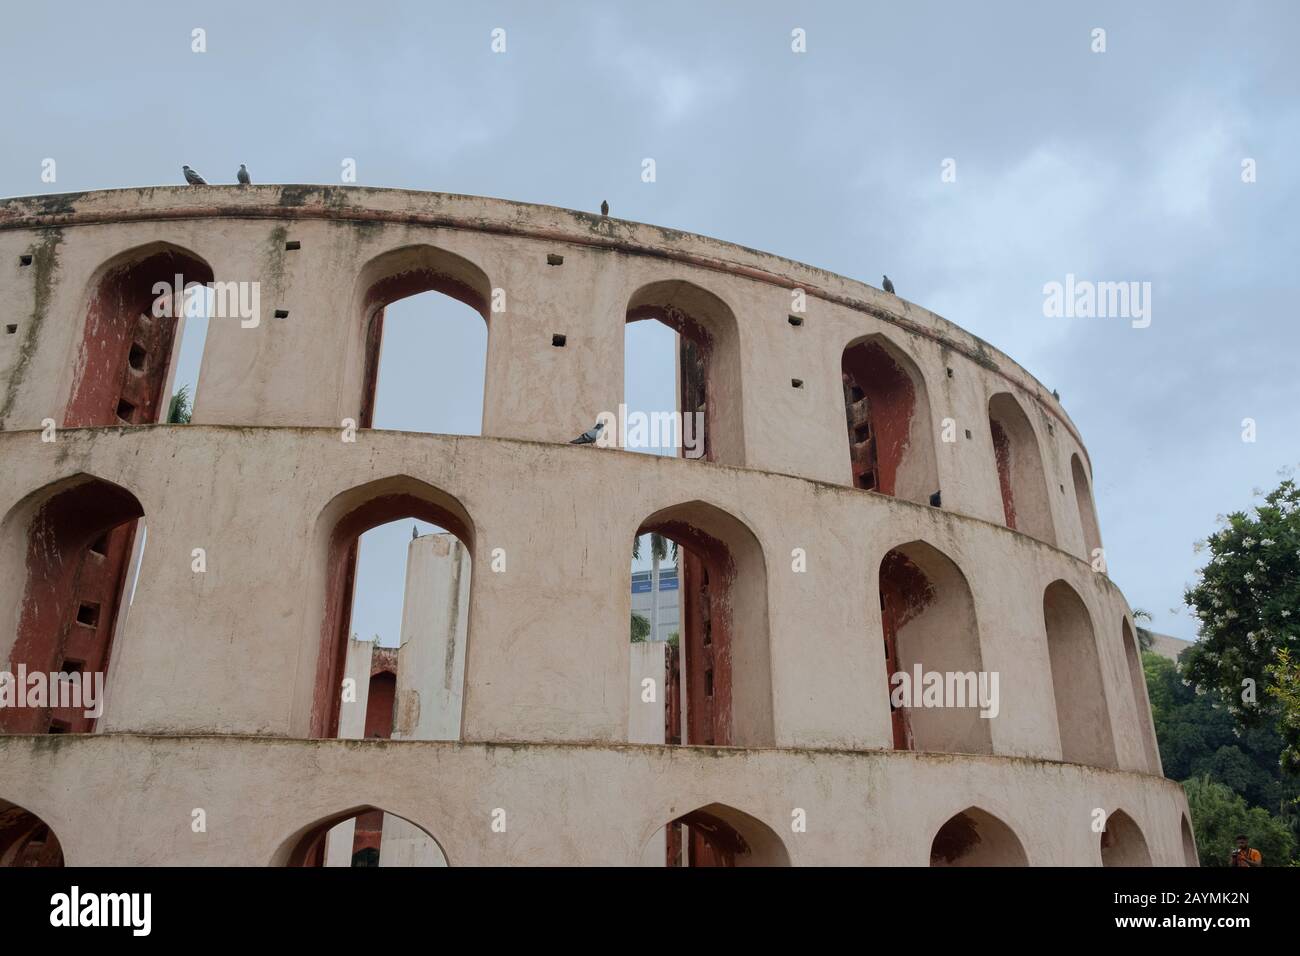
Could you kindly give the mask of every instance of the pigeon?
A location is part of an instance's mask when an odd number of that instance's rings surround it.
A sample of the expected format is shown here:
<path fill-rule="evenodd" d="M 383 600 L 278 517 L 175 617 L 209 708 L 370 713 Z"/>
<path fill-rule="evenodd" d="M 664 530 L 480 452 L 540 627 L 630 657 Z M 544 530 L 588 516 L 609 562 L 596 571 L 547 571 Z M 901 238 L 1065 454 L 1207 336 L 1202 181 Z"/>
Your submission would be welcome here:
<path fill-rule="evenodd" d="M 237 175 L 237 180 L 240 184 L 245 185 L 251 184 L 251 178 L 245 165 L 241 163 Z"/>
<path fill-rule="evenodd" d="M 576 438 L 570 441 L 571 444 L 591 444 L 596 441 L 604 427 L 604 422 L 598 422 L 594 427 L 586 431 Z"/>
<path fill-rule="evenodd" d="M 187 183 L 191 185 L 207 185 L 206 180 L 188 165 L 183 165 L 182 170 Z"/>
<path fill-rule="evenodd" d="M 1054 399 L 1059 402 L 1060 398 L 1059 392 L 1054 389 L 1052 393 Z"/>
<path fill-rule="evenodd" d="M 412 540 L 415 540 L 418 536 L 417 526 L 413 525 L 412 528 Z"/>
<path fill-rule="evenodd" d="M 894 285 L 886 274 L 883 277 L 883 287 L 884 291 L 891 294 L 895 293 Z"/>
<path fill-rule="evenodd" d="M 603 200 L 601 206 L 601 216 L 608 216 L 609 209 L 609 205 L 607 200 Z"/>

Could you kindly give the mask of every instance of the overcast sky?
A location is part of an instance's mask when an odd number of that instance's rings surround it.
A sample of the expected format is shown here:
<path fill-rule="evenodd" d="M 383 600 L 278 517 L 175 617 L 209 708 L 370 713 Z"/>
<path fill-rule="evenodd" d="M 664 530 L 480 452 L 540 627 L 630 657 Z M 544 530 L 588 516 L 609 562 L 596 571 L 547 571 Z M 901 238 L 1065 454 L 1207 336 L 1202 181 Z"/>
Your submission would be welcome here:
<path fill-rule="evenodd" d="M 245 161 L 257 182 L 338 182 L 342 158 L 356 158 L 359 184 L 486 195 L 591 210 L 607 197 L 613 215 L 727 239 L 874 283 L 887 271 L 903 295 L 990 341 L 1059 393 L 1090 451 L 1109 570 L 1132 604 L 1152 611 L 1156 629 L 1190 639 L 1195 629 L 1180 595 L 1198 563 L 1191 543 L 1213 529 L 1216 514 L 1250 505 L 1252 489 L 1275 486 L 1279 468 L 1300 463 L 1300 281 L 1295 261 L 1300 249 L 1300 4 L 1290 3 L 682 3 L 221 3 L 9 5 L 0 47 L 6 86 L 0 194 L 17 195 L 179 182 L 181 162 L 222 183 Z M 482 320 L 427 295 L 392 308 L 385 365 L 398 348 L 420 370 L 401 391 L 379 396 L 378 425 L 475 433 L 481 411 Z M 1070 274 L 1089 280 L 1152 282 L 1152 325 L 1138 330 L 1125 319 L 1044 318 L 1043 285 Z M 395 636 L 401 583 L 401 558 L 362 573 L 358 631 Z M 670 348 L 660 338 L 634 350 L 628 373 L 643 383 L 651 408 L 672 402 Z M 642 158 L 656 159 L 657 183 L 640 181 Z M 57 160 L 57 183 L 40 181 L 42 159 Z M 206 29 L 207 53 L 191 53 L 192 29 Z M 806 30 L 807 53 L 791 52 L 792 29 Z M 941 183 L 941 162 L 956 159 L 957 182 Z M 506 30 L 506 53 L 491 52 L 491 30 Z M 1256 160 L 1257 182 L 1242 183 L 1244 158 Z M 1245 417 L 1257 421 L 1257 441 L 1241 441 Z M 1097 27 L 1106 29 L 1106 52 L 1091 51 Z M 410 539 L 409 522 L 391 540 Z"/>

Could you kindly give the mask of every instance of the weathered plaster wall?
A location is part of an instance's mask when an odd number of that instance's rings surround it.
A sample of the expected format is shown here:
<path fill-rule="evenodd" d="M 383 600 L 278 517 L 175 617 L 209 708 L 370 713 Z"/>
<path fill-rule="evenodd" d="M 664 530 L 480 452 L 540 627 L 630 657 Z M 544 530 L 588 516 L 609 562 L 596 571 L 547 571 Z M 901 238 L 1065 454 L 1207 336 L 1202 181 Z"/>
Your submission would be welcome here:
<path fill-rule="evenodd" d="M 0 433 L 0 457 L 12 466 L 0 496 L 0 515 L 49 482 L 85 472 L 127 488 L 142 504 L 149 535 L 131 612 L 120 634 L 103 727 L 108 730 L 308 735 L 324 599 L 328 530 L 321 514 L 339 494 L 391 476 L 407 476 L 460 502 L 473 524 L 472 566 L 490 569 L 492 550 L 503 548 L 507 571 L 472 575 L 463 734 L 481 740 L 625 740 L 628 726 L 628 542 L 648 516 L 684 502 L 708 502 L 750 530 L 766 557 L 767 650 L 770 661 L 770 709 L 778 746 L 885 747 L 891 740 L 879 619 L 878 568 L 888 549 L 920 539 L 949 557 L 965 575 L 974 598 L 984 668 L 1002 673 L 1002 711 L 991 727 L 994 753 L 1055 757 L 1060 754 L 1042 608 L 1046 585 L 1063 578 L 1081 595 L 1093 622 L 1121 768 L 1147 767 L 1141 735 L 1121 637 L 1128 610 L 1114 585 L 1079 559 L 1003 527 L 941 510 L 802 479 L 592 447 L 377 431 L 345 443 L 334 429 L 188 427 L 61 431 L 57 443 L 41 443 L 36 432 Z M 21 510 L 0 526 L 0 607 L 16 607 L 26 571 L 11 539 L 22 532 Z M 207 572 L 192 572 L 190 554 L 198 546 L 207 551 Z M 807 571 L 796 571 L 790 555 L 798 547 L 807 555 Z M 744 639 L 764 640 L 750 627 Z"/>
<path fill-rule="evenodd" d="M 915 754 L 567 745 L 491 745 L 409 741 L 300 741 L 263 738 L 145 737 L 111 735 L 103 737 L 0 737 L 0 791 L 38 814 L 58 833 L 69 865 L 260 865 L 278 861 L 310 825 L 350 808 L 376 804 L 424 829 L 437 840 L 449 865 L 637 864 L 647 843 L 666 822 L 707 804 L 722 803 L 758 818 L 782 841 L 793 865 L 927 865 L 932 837 L 952 815 L 974 805 L 1004 821 L 1021 840 L 1031 865 L 1100 865 L 1100 837 L 1091 828 L 1094 809 L 1122 810 L 1139 825 L 1156 865 L 1184 866 L 1181 820 L 1187 805 L 1176 782 L 1140 775 L 1031 760 Z M 207 810 L 207 833 L 193 834 L 189 823 L 195 806 Z M 806 811 L 807 832 L 791 832 L 794 809 Z M 493 810 L 505 810 L 505 833 L 492 831 Z M 86 800 L 93 800 L 98 812 L 85 814 Z"/>

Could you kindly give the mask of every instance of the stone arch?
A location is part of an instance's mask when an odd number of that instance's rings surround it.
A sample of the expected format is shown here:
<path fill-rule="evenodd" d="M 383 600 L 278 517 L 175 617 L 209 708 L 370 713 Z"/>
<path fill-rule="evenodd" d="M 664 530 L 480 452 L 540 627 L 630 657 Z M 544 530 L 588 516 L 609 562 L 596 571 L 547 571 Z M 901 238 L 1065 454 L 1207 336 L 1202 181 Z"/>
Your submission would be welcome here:
<path fill-rule="evenodd" d="M 306 867 L 330 865 L 381 866 L 448 866 L 444 848 L 429 831 L 415 822 L 373 805 L 361 805 L 327 816 L 300 828 L 280 843 L 271 860 L 271 866 Z M 382 822 L 382 844 L 355 834 L 349 824 L 355 824 L 360 818 L 377 818 Z M 362 853 L 369 861 L 360 863 L 355 858 Z M 392 857 L 392 863 L 384 862 L 384 853 Z M 360 849 L 352 849 L 360 843 Z"/>
<path fill-rule="evenodd" d="M 479 313 L 490 328 L 491 283 L 486 273 L 478 266 L 462 256 L 431 245 L 420 244 L 407 246 L 385 252 L 370 260 L 359 273 L 354 294 L 353 313 L 361 318 L 358 329 L 364 361 L 358 416 L 360 427 L 372 427 L 385 308 L 396 301 L 425 292 L 434 291 L 464 303 Z"/>
<path fill-rule="evenodd" d="M 761 820 L 732 806 L 715 802 L 676 817 L 654 832 L 643 846 L 641 860 L 651 865 L 706 867 L 786 867 L 791 865 L 789 853 L 778 833 Z"/>
<path fill-rule="evenodd" d="M 1099 849 L 1102 865 L 1106 867 L 1126 867 L 1139 866 L 1148 867 L 1152 865 L 1151 855 L 1145 838 L 1139 826 L 1126 812 L 1117 809 L 1108 817 L 1105 828 L 1100 836 Z"/>
<path fill-rule="evenodd" d="M 682 697 L 686 703 L 687 744 L 761 747 L 774 745 L 774 725 L 766 563 L 761 543 L 747 524 L 712 504 L 696 500 L 661 509 L 645 519 L 635 534 L 658 533 L 677 544 L 681 601 Z M 672 675 L 666 683 L 673 688 Z"/>
<path fill-rule="evenodd" d="M 402 518 L 415 518 L 446 529 L 464 544 L 472 559 L 474 552 L 474 526 L 466 509 L 454 496 L 406 474 L 375 480 L 336 495 L 322 511 L 316 523 L 313 549 L 315 592 L 321 611 L 315 625 L 315 664 L 308 735 L 317 738 L 337 735 L 340 704 L 339 683 L 344 672 L 358 537 L 370 529 Z M 312 644 L 310 632 L 304 640 Z M 471 605 L 474 584 L 471 576 Z"/>
<path fill-rule="evenodd" d="M 179 274 L 182 291 L 195 283 L 207 285 L 214 281 L 212 266 L 190 250 L 165 242 L 153 242 L 122 252 L 100 267 L 89 284 L 82 337 L 74 370 L 74 377 L 63 419 L 64 427 L 110 426 L 124 424 L 149 424 L 158 422 L 166 412 L 165 390 L 170 386 L 174 354 L 179 343 L 178 326 L 184 310 L 184 292 L 178 305 L 173 291 L 156 295 L 155 286 L 161 282 L 171 291 Z M 164 313 L 162 318 L 153 315 L 155 305 Z"/>
<path fill-rule="evenodd" d="M 1161 769 L 1158 746 L 1155 736 L 1147 693 L 1145 673 L 1132 629 L 1127 618 L 1121 621 L 1122 640 L 1134 707 L 1137 734 L 1141 741 L 1147 772 L 1159 775 Z"/>
<path fill-rule="evenodd" d="M 1078 454 L 1072 454 L 1071 459 L 1071 468 L 1073 479 L 1073 485 L 1081 529 L 1085 560 L 1092 561 L 1094 551 L 1102 548 L 1094 500 L 1087 475 Z"/>
<path fill-rule="evenodd" d="M 1095 633 L 1087 607 L 1074 589 L 1063 580 L 1056 580 L 1045 588 L 1043 602 L 1045 628 L 1063 760 L 1095 766 L 1117 768 L 1116 754 Z"/>
<path fill-rule="evenodd" d="M 97 683 L 94 675 L 106 675 L 132 563 L 138 520 L 145 514 L 137 497 L 119 485 L 83 472 L 45 485 L 15 505 L 0 524 L 0 588 L 10 596 L 12 644 L 0 643 L 0 657 L 16 669 L 22 664 L 28 673 L 81 675 L 76 680 Z M 97 718 L 62 698 L 47 701 L 48 706 L 0 709 L 0 731 L 11 733 L 92 732 Z"/>
<path fill-rule="evenodd" d="M 973 805 L 952 816 L 939 829 L 931 841 L 930 867 L 1028 866 L 1028 858 L 1022 843 L 1010 826 L 994 815 Z"/>
<path fill-rule="evenodd" d="M 937 503 L 939 490 L 934 430 L 927 386 L 921 368 L 901 349 L 880 333 L 854 339 L 842 352 L 842 375 L 853 486 L 924 504 Z"/>
<path fill-rule="evenodd" d="M 1054 546 L 1056 541 L 1041 451 L 1034 429 L 1020 404 L 1010 393 L 1004 392 L 991 396 L 988 406 L 990 426 L 1006 525 Z"/>
<path fill-rule="evenodd" d="M 728 465 L 741 466 L 745 465 L 741 366 L 738 323 L 733 309 L 717 295 L 687 280 L 661 280 L 640 286 L 629 299 L 626 311 L 627 323 L 650 319 L 662 322 L 679 334 L 678 373 L 678 409 L 684 416 L 698 412 L 703 414 L 703 453 L 692 456 Z"/>
<path fill-rule="evenodd" d="M 893 548 L 882 559 L 879 570 L 880 605 L 895 749 L 957 753 L 992 753 L 990 719 L 981 718 L 978 704 L 982 661 L 979 630 L 971 589 L 963 573 L 951 559 L 928 543 L 918 540 Z M 925 673 L 937 672 L 943 677 L 945 691 L 954 694 L 964 706 L 926 707 L 916 705 L 924 690 L 914 681 L 917 666 Z M 912 705 L 895 707 L 895 690 L 907 691 Z"/>
<path fill-rule="evenodd" d="M 57 836 L 49 825 L 35 814 L 23 807 L 0 798 L 0 867 L 63 867 L 65 863 L 63 851 Z"/>
<path fill-rule="evenodd" d="M 1185 867 L 1199 867 L 1199 856 L 1196 845 L 1194 833 L 1186 814 L 1182 814 L 1180 826 L 1182 847 Z"/>

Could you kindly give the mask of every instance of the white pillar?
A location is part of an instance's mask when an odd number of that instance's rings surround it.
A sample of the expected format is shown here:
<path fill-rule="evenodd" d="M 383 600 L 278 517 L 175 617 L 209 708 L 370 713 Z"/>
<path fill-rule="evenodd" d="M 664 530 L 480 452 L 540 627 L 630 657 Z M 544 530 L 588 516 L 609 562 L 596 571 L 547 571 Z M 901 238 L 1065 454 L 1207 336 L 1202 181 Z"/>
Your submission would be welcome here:
<path fill-rule="evenodd" d="M 471 567 L 468 552 L 462 543 L 452 534 L 442 533 L 416 537 L 409 544 L 397 674 L 397 699 L 393 739 L 458 740 L 460 736 Z"/>
<path fill-rule="evenodd" d="M 628 743 L 662 744 L 666 742 L 665 732 L 666 654 L 667 644 L 656 640 L 630 644 L 629 724 Z M 653 680 L 654 699 L 650 701 L 643 700 L 648 691 L 642 685 L 646 679 Z"/>
<path fill-rule="evenodd" d="M 379 867 L 444 867 L 448 864 L 436 842 L 420 828 L 403 818 L 390 814 L 383 816 Z"/>

